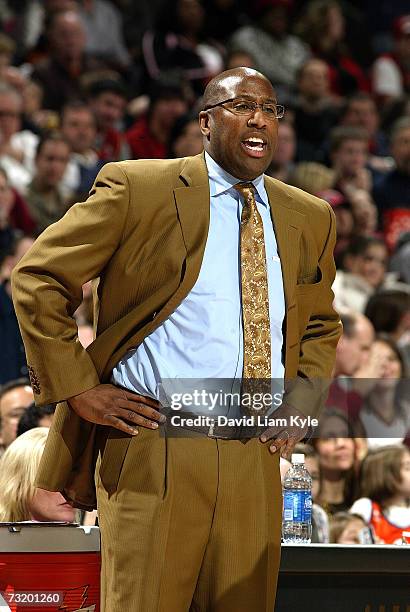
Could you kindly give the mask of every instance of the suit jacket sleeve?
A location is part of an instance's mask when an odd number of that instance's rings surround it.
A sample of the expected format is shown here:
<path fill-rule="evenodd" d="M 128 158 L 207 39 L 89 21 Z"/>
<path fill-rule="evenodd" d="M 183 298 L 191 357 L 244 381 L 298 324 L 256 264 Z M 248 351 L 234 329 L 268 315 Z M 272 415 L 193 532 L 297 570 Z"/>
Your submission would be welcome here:
<path fill-rule="evenodd" d="M 45 230 L 15 268 L 12 275 L 13 300 L 25 347 L 30 378 L 38 405 L 58 402 L 87 390 L 99 384 L 99 379 L 91 358 L 78 340 L 76 323 L 72 315 L 82 301 L 82 286 L 86 281 L 98 277 L 121 242 L 129 204 L 129 187 L 126 174 L 118 163 L 109 163 L 99 172 L 87 201 L 73 205 L 62 219 Z"/>
<path fill-rule="evenodd" d="M 336 225 L 334 213 L 327 204 L 323 203 L 328 220 L 326 225 L 327 235 L 318 262 L 319 279 L 313 286 L 306 285 L 306 294 L 302 285 L 299 299 L 301 306 L 311 300 L 311 310 L 307 326 L 300 340 L 300 348 L 298 370 L 296 378 L 286 381 L 286 403 L 296 408 L 306 415 L 317 416 L 322 408 L 327 396 L 334 364 L 336 347 L 342 331 L 342 327 L 338 313 L 334 310 L 333 303 L 334 297 L 332 286 L 335 276 L 335 266 L 333 254 L 336 240 Z"/>

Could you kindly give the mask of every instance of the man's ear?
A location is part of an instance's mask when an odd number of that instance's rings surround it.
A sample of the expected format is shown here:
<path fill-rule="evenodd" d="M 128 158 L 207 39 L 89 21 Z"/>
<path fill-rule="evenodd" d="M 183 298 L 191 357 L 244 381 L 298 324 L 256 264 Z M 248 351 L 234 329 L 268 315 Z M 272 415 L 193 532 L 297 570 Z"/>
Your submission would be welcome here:
<path fill-rule="evenodd" d="M 199 114 L 199 124 L 202 135 L 209 139 L 210 130 L 209 123 L 210 119 L 209 114 L 205 111 L 201 111 Z"/>

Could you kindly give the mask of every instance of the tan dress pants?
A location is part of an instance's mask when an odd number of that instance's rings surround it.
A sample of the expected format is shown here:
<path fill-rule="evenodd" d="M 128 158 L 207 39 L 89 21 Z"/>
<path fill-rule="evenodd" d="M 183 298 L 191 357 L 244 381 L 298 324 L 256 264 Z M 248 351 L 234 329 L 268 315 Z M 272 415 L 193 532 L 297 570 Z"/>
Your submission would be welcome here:
<path fill-rule="evenodd" d="M 97 463 L 96 478 L 99 519 L 102 543 L 102 612 L 273 612 L 280 555 L 280 542 L 282 503 L 278 453 L 273 454 L 256 438 L 244 444 L 237 440 L 212 439 L 198 434 L 193 437 L 166 438 L 158 431 L 140 428 L 140 433 L 133 439 L 112 428 L 101 457 Z"/>

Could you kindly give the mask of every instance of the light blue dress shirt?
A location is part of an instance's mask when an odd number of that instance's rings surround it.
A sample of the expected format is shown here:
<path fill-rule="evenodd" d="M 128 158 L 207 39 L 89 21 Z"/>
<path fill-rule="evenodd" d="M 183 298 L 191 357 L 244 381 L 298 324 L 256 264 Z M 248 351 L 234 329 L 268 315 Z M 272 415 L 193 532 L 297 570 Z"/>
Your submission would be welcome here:
<path fill-rule="evenodd" d="M 209 155 L 205 153 L 210 185 L 210 225 L 200 273 L 192 290 L 172 314 L 137 347 L 126 354 L 113 369 L 112 381 L 120 386 L 161 401 L 161 381 L 169 379 L 236 379 L 242 377 L 243 365 L 243 337 L 241 303 L 240 264 L 240 222 L 243 203 L 242 198 L 233 186 L 240 181 L 223 170 Z M 263 175 L 259 175 L 253 182 L 257 207 L 263 222 L 267 265 L 271 338 L 271 368 L 272 378 L 283 380 L 282 348 L 283 340 L 282 327 L 285 311 L 285 306 L 281 265 Z"/>

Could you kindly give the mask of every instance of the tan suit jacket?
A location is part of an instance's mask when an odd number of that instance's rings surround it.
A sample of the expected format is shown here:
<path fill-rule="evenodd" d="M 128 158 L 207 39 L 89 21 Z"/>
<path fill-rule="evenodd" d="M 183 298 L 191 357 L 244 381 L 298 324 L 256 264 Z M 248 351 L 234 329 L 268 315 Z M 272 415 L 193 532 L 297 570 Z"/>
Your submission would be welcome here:
<path fill-rule="evenodd" d="M 142 160 L 107 164 L 99 174 L 86 202 L 75 204 L 61 220 L 48 228 L 19 263 L 12 276 L 13 298 L 26 349 L 30 378 L 38 405 L 59 402 L 39 472 L 38 485 L 48 490 L 60 490 L 80 507 L 95 507 L 94 466 L 105 430 L 79 418 L 64 400 L 109 380 L 113 367 L 128 350 L 137 345 L 172 313 L 193 287 L 199 273 L 208 231 L 210 203 L 209 182 L 204 158 L 202 154 L 194 157 L 172 160 Z M 282 265 L 286 305 L 284 358 L 286 379 L 314 379 L 330 377 L 337 341 L 341 331 L 339 318 L 333 309 L 331 287 L 334 277 L 333 249 L 335 240 L 335 219 L 330 207 L 323 201 L 266 176 L 265 182 Z M 96 340 L 85 351 L 78 340 L 76 324 L 72 316 L 82 299 L 82 284 L 91 279 L 100 279 L 94 283 Z M 295 399 L 301 412 L 312 413 L 318 408 L 308 404 L 305 388 L 302 405 Z M 119 447 L 118 462 L 125 451 L 123 443 Z"/>

